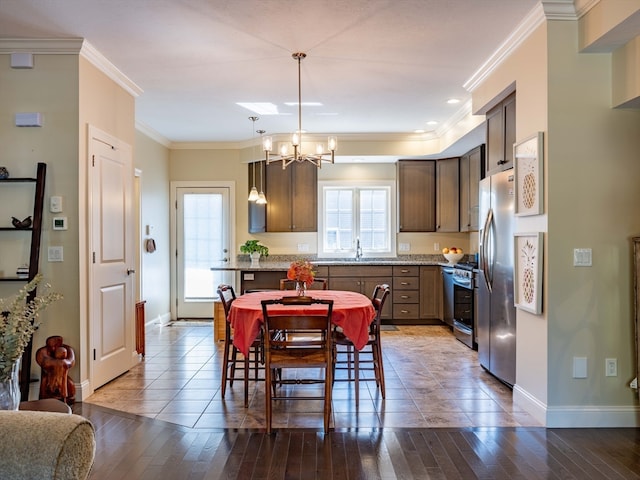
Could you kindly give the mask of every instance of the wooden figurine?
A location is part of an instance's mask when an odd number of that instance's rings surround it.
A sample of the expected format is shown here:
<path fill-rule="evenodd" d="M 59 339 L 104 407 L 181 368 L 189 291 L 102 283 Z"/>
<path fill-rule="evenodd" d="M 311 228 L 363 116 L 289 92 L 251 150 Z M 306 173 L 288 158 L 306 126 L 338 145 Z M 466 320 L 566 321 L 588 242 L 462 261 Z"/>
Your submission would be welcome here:
<path fill-rule="evenodd" d="M 75 353 L 71 347 L 63 343 L 63 338 L 60 336 L 52 336 L 47 338 L 46 342 L 46 346 L 39 348 L 36 353 L 36 361 L 41 367 L 41 379 L 39 397 L 40 399 L 51 398 L 57 398 L 71 406 L 75 401 L 75 386 L 72 379 L 68 375 L 69 369 L 73 367 L 75 363 Z"/>

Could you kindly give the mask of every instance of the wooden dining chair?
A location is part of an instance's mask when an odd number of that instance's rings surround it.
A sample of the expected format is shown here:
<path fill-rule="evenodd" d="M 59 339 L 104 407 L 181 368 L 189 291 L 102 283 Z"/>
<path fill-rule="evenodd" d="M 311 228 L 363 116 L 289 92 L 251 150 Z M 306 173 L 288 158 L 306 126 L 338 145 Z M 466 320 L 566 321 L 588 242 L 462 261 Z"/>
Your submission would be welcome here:
<path fill-rule="evenodd" d="M 375 286 L 371 299 L 375 312 L 375 317 L 369 328 L 369 337 L 367 343 L 361 352 L 356 349 L 350 339 L 345 336 L 341 329 L 335 328 L 334 333 L 334 369 L 339 370 L 348 370 L 347 379 L 334 379 L 334 381 L 354 381 L 356 405 L 359 405 L 359 381 L 375 381 L 383 399 L 385 398 L 385 390 L 384 373 L 380 332 L 382 311 L 387 298 L 390 294 L 390 288 L 388 284 L 380 284 Z M 362 371 L 373 371 L 373 378 L 360 376 Z M 342 351 L 338 351 L 339 346 L 347 347 Z M 345 360 L 339 360 L 339 355 L 344 355 Z M 365 358 L 360 357 L 365 354 Z M 354 376 L 350 375 L 353 371 Z M 363 366 L 363 364 L 371 366 Z"/>
<path fill-rule="evenodd" d="M 328 290 L 328 280 L 324 278 L 314 278 L 313 282 L 307 284 L 307 290 Z M 296 290 L 296 281 L 284 278 L 280 280 L 280 290 Z"/>
<path fill-rule="evenodd" d="M 332 372 L 332 358 L 333 354 L 331 324 L 331 317 L 334 300 L 314 299 L 310 297 L 288 296 L 280 299 L 262 300 L 264 339 L 265 367 L 265 405 L 267 434 L 272 432 L 272 403 L 276 400 L 324 400 L 324 430 L 328 432 L 331 412 Z M 287 384 L 324 384 L 324 396 L 296 395 L 295 389 L 291 391 L 277 388 Z M 287 377 L 283 371 L 287 369 L 324 369 L 324 378 L 308 376 Z M 325 306 L 320 310 L 311 314 L 300 314 L 300 307 L 308 306 L 318 304 Z M 292 395 L 285 395 L 288 391 Z M 277 312 L 272 311 L 277 308 Z"/>
<path fill-rule="evenodd" d="M 249 354 L 245 358 L 233 343 L 233 332 L 229 320 L 229 313 L 232 304 L 236 297 L 233 287 L 230 285 L 222 284 L 218 286 L 217 292 L 223 305 L 225 317 L 225 339 L 222 366 L 221 395 L 224 399 L 226 391 L 227 383 L 232 387 L 235 380 L 242 380 L 244 388 L 244 406 L 248 408 L 248 387 L 250 367 L 252 367 L 253 373 L 253 381 L 260 381 L 259 371 L 264 367 L 260 366 L 264 361 L 262 334 L 254 340 L 250 347 Z M 237 376 L 237 370 L 242 370 L 242 377 Z"/>

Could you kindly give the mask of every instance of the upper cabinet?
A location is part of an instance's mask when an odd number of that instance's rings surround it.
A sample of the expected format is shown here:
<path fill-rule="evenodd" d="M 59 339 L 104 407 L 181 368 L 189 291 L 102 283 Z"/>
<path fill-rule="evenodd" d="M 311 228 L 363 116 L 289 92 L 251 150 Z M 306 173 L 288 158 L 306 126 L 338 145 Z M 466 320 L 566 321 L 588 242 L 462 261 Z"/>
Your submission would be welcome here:
<path fill-rule="evenodd" d="M 317 231 L 317 167 L 309 162 L 293 163 L 283 170 L 280 162 L 266 166 L 266 184 L 265 193 L 268 202 L 266 206 L 266 232 L 312 232 Z"/>
<path fill-rule="evenodd" d="M 397 165 L 398 189 L 399 232 L 433 232 L 436 228 L 436 160 L 398 160 Z"/>
<path fill-rule="evenodd" d="M 513 167 L 513 145 L 515 142 L 516 98 L 514 92 L 493 108 L 487 112 L 486 117 L 487 132 L 486 159 L 486 168 L 485 175 L 487 176 Z"/>
<path fill-rule="evenodd" d="M 479 225 L 479 181 L 483 178 L 482 174 L 485 167 L 485 146 L 481 145 L 468 152 L 460 158 L 460 232 L 478 231 Z"/>
<path fill-rule="evenodd" d="M 437 194 L 436 207 L 436 232 L 460 232 L 460 220 L 459 216 L 460 206 L 459 157 L 436 160 L 436 190 Z"/>

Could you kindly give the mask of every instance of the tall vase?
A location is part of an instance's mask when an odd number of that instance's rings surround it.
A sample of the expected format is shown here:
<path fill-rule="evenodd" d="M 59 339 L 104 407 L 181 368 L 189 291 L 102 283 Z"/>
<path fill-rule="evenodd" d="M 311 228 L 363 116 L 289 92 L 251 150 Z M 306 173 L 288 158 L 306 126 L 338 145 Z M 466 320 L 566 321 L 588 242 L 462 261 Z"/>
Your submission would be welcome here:
<path fill-rule="evenodd" d="M 300 281 L 296 281 L 296 291 L 298 296 L 306 296 L 307 291 L 306 286 L 306 282 Z"/>
<path fill-rule="evenodd" d="M 0 410 L 18 410 L 20 402 L 21 396 L 19 381 L 20 359 L 18 359 L 12 366 L 10 378 L 7 380 L 0 381 Z"/>

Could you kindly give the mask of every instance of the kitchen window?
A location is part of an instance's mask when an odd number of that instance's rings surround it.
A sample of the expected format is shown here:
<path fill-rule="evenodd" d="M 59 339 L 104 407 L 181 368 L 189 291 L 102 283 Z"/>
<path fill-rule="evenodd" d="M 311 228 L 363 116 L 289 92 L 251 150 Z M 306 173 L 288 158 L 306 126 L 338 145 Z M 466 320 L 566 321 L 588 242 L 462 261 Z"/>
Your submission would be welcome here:
<path fill-rule="evenodd" d="M 393 182 L 365 182 L 359 183 L 319 182 L 319 226 L 318 257 L 343 258 L 355 257 L 359 240 L 362 256 L 367 257 L 382 257 L 395 256 L 395 236 L 391 234 L 395 229 L 395 188 Z"/>

